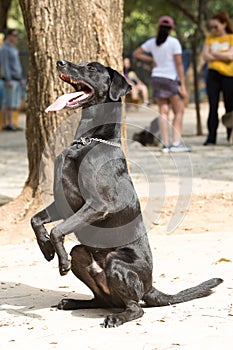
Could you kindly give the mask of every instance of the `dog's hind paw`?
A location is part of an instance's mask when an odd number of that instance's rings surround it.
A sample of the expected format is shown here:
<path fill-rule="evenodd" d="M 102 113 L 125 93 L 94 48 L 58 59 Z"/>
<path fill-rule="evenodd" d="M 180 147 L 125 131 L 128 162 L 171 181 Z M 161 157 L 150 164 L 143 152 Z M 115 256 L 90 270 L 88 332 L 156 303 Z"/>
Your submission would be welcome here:
<path fill-rule="evenodd" d="M 124 322 L 115 314 L 111 315 L 109 315 L 106 317 L 101 325 L 101 327 L 106 328 L 111 328 L 119 326 L 123 324 Z"/>
<path fill-rule="evenodd" d="M 60 310 L 71 310 L 76 309 L 76 300 L 72 299 L 63 299 L 58 303 L 57 308 Z"/>

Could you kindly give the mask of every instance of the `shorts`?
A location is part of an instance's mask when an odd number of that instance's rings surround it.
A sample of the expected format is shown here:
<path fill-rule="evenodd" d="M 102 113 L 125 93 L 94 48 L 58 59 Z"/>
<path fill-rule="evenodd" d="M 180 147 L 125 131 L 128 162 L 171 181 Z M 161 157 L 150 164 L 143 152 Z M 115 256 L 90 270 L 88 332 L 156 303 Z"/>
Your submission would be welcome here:
<path fill-rule="evenodd" d="M 156 98 L 168 98 L 175 95 L 179 94 L 179 82 L 176 80 L 174 80 L 166 78 L 158 77 L 152 77 L 153 91 L 153 97 Z"/>
<path fill-rule="evenodd" d="M 8 87 L 6 82 L 4 80 L 3 90 L 3 94 L 2 107 L 13 109 L 17 109 L 19 106 L 21 99 L 21 89 L 20 82 L 18 81 L 12 80 L 13 86 L 10 88 Z"/>

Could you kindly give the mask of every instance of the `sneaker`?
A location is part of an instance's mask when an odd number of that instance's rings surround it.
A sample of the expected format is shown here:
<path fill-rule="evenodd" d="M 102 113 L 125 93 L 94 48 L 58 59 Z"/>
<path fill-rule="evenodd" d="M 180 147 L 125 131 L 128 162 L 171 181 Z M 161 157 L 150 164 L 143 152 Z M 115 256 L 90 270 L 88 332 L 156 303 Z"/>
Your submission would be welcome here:
<path fill-rule="evenodd" d="M 2 127 L 2 130 L 5 131 L 9 131 L 10 129 L 9 130 L 10 126 L 11 125 L 6 125 Z"/>
<path fill-rule="evenodd" d="M 204 146 L 215 145 L 216 145 L 216 142 L 211 142 L 207 140 L 203 143 Z"/>
<path fill-rule="evenodd" d="M 231 138 L 233 134 L 232 132 L 232 128 L 228 129 L 227 130 L 227 140 L 229 144 L 231 139 Z"/>
<path fill-rule="evenodd" d="M 170 151 L 170 146 L 166 145 L 165 144 L 162 148 L 162 152 L 165 153 L 169 153 Z"/>
<path fill-rule="evenodd" d="M 177 144 L 176 142 L 174 143 L 170 146 L 170 152 L 191 152 L 191 150 L 192 150 L 190 146 L 186 145 L 182 142 L 178 142 Z"/>
<path fill-rule="evenodd" d="M 22 128 L 17 126 L 13 124 L 11 124 L 10 126 L 9 124 L 9 129 L 7 130 L 12 131 L 22 131 L 23 129 Z"/>
<path fill-rule="evenodd" d="M 19 127 L 14 125 L 15 124 L 9 124 L 11 125 L 7 125 L 2 128 L 4 131 L 22 131 L 23 129 Z"/>
<path fill-rule="evenodd" d="M 150 103 L 148 102 L 144 102 L 144 104 L 143 102 L 141 106 L 144 107 L 149 107 L 150 105 Z"/>

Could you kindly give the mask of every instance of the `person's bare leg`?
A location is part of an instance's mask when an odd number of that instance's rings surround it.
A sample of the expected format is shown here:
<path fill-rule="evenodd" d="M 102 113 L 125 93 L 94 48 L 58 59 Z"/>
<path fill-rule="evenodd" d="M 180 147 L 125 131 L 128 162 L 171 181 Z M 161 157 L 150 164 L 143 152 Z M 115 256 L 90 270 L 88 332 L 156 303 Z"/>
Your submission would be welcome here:
<path fill-rule="evenodd" d="M 13 114 L 11 109 L 5 107 L 5 108 L 2 109 L 3 115 L 3 122 L 4 126 L 12 125 L 13 121 Z"/>
<path fill-rule="evenodd" d="M 137 85 L 138 89 L 141 93 L 143 98 L 143 102 L 145 103 L 149 103 L 149 98 L 147 86 L 141 83 L 138 83 Z"/>
<path fill-rule="evenodd" d="M 168 100 L 159 98 L 157 101 L 159 109 L 159 115 L 160 113 L 159 120 L 159 126 L 161 134 L 163 145 L 168 146 L 169 144 L 169 107 Z"/>
<path fill-rule="evenodd" d="M 133 100 L 137 101 L 139 97 L 138 94 L 138 90 L 136 86 L 137 85 L 131 85 L 132 87 L 131 93 L 132 99 Z"/>
<path fill-rule="evenodd" d="M 170 98 L 172 109 L 174 114 L 173 123 L 172 122 L 173 128 L 172 132 L 173 142 L 179 142 L 181 139 L 182 135 L 183 121 L 184 107 L 184 103 L 182 99 L 181 99 L 179 95 L 175 95 Z"/>

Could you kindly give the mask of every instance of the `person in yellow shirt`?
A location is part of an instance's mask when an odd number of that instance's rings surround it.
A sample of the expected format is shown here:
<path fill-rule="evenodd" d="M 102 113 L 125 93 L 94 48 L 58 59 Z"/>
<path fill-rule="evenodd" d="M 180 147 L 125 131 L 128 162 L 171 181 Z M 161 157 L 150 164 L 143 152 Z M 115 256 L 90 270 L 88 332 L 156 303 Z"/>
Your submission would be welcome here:
<path fill-rule="evenodd" d="M 207 87 L 207 92 L 209 104 L 209 112 L 207 124 L 208 130 L 208 135 L 204 145 L 206 146 L 211 145 L 215 145 L 217 140 L 217 130 L 219 122 L 218 113 L 218 109 L 220 94 L 222 91 L 224 104 L 226 113 L 233 111 L 233 27 L 228 14 L 225 12 L 219 12 L 211 17 L 210 22 L 210 28 L 211 32 L 205 41 L 202 53 L 204 60 L 208 62 Z M 227 139 L 229 142 L 232 130 L 231 128 L 227 128 Z"/>

